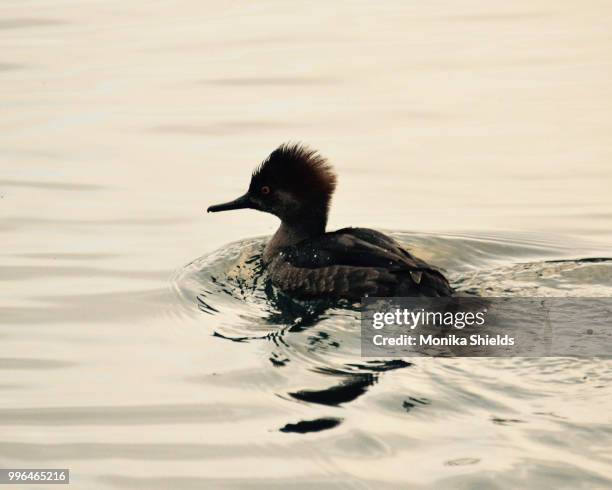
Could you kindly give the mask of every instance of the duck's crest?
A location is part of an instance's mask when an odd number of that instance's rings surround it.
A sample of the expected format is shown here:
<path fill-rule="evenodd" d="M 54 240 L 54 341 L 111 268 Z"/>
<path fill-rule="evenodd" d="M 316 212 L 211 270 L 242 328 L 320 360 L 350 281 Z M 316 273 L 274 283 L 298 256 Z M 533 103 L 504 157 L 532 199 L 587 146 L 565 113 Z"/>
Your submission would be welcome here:
<path fill-rule="evenodd" d="M 301 143 L 286 143 L 281 145 L 275 150 L 254 170 L 252 180 L 275 181 L 286 187 L 291 188 L 295 193 L 307 196 L 311 195 L 320 199 L 325 197 L 330 198 L 335 189 L 337 180 L 336 175 L 328 161 L 316 151 Z"/>

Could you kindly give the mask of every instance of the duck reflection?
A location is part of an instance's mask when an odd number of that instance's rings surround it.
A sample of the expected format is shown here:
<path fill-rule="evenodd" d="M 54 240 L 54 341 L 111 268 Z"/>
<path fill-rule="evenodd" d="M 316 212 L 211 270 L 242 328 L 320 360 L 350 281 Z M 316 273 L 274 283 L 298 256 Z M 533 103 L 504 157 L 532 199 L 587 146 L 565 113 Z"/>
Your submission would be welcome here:
<path fill-rule="evenodd" d="M 274 286 L 260 266 L 259 252 L 243 258 L 239 262 L 239 271 L 210 279 L 209 285 L 215 285 L 197 295 L 197 305 L 200 310 L 210 315 L 221 315 L 218 294 L 223 293 L 248 304 L 257 303 L 258 318 L 249 317 L 249 321 L 255 321 L 259 328 L 265 327 L 265 333 L 241 335 L 231 335 L 225 331 L 214 330 L 213 336 L 234 342 L 245 343 L 265 340 L 271 348 L 267 357 L 272 366 L 280 369 L 305 360 L 304 372 L 316 373 L 318 386 L 323 378 L 323 388 L 311 389 L 307 387 L 278 394 L 282 397 L 304 403 L 336 407 L 352 402 L 363 395 L 375 384 L 384 372 L 408 367 L 413 364 L 400 359 L 360 361 L 358 346 L 358 332 L 354 326 L 358 322 L 360 305 L 346 300 L 301 300 L 284 293 Z M 334 419 L 334 423 L 318 424 L 319 420 L 290 423 L 283 427 L 282 432 L 306 432 L 332 429 L 340 424 L 340 420 Z M 334 328 L 319 329 L 327 319 Z M 351 329 L 344 328 L 349 320 Z"/>

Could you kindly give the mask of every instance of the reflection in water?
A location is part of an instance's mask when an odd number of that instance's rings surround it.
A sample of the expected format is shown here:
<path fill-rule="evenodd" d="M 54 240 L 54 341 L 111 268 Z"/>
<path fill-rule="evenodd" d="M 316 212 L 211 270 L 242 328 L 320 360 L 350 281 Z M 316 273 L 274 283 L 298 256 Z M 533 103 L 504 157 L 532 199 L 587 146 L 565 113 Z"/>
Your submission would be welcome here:
<path fill-rule="evenodd" d="M 313 420 L 303 421 L 293 424 L 287 424 L 280 429 L 281 432 L 291 432 L 305 434 L 303 433 L 316 432 L 331 429 L 337 426 L 341 423 L 341 419 L 333 418 L 322 418 Z"/>
<path fill-rule="evenodd" d="M 345 376 L 346 379 L 341 383 L 322 390 L 303 390 L 293 393 L 289 393 L 290 396 L 298 400 L 325 405 L 336 406 L 353 401 L 365 393 L 368 387 L 375 383 L 376 377 L 368 373 L 349 375 Z M 328 375 L 332 373 L 327 372 Z"/>
<path fill-rule="evenodd" d="M 402 359 L 376 359 L 360 362 L 359 315 L 354 305 L 321 301 L 300 301 L 283 294 L 271 286 L 261 268 L 259 259 L 264 240 L 258 239 L 238 242 L 193 262 L 178 272 L 175 278 L 175 289 L 186 311 L 202 312 L 202 326 L 218 339 L 236 342 L 240 349 L 260 349 L 270 365 L 247 377 L 255 377 L 281 399 L 302 405 L 300 421 L 290 414 L 278 430 L 283 433 L 310 434 L 319 432 L 340 435 L 352 426 L 363 405 L 369 406 L 372 423 L 383 416 L 402 420 L 409 415 L 412 422 L 458 417 L 473 410 L 480 411 L 489 424 L 516 431 L 522 426 L 533 428 L 535 414 L 525 413 L 516 400 L 531 396 L 541 383 L 538 377 L 558 361 L 565 366 L 564 374 L 575 371 L 566 360 L 531 359 L 524 362 L 520 359 L 492 360 L 485 371 L 480 364 L 472 374 L 468 364 L 462 368 L 454 361 L 419 359 L 417 365 Z M 525 293 L 543 296 L 563 295 L 564 291 L 579 292 L 587 296 L 612 294 L 612 272 L 605 257 L 563 259 L 571 250 L 557 249 L 532 237 L 523 241 L 498 237 L 440 237 L 402 233 L 394 235 L 416 250 L 426 250 L 436 264 L 436 257 L 449 272 L 455 286 L 462 294 L 510 296 Z M 481 457 L 446 458 L 443 464 L 449 467 L 477 465 Z M 496 364 L 505 371 L 507 386 L 499 386 Z M 594 473 L 576 469 L 575 473 L 593 481 L 599 481 Z M 426 375 L 428 388 L 423 392 L 422 378 L 424 365 L 431 372 Z M 554 370 L 555 383 L 563 383 L 560 372 Z M 601 385 L 602 366 L 594 384 Z M 539 254 L 545 260 L 525 261 Z M 274 370 L 275 376 L 270 378 L 269 370 Z M 396 449 L 404 448 L 401 441 Z"/>
<path fill-rule="evenodd" d="M 417 407 L 422 406 L 428 405 L 432 402 L 426 398 L 422 398 L 410 397 L 402 403 L 402 407 L 408 412 Z"/>

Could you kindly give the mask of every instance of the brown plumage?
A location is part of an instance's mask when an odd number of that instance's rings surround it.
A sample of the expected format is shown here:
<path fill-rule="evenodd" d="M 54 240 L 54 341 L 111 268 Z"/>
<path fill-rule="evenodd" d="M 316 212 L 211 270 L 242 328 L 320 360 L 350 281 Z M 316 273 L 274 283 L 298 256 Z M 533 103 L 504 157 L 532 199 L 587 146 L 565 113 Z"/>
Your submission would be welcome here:
<path fill-rule="evenodd" d="M 269 155 L 253 172 L 249 190 L 256 192 L 262 185 L 274 185 L 277 189 L 283 187 L 306 201 L 330 200 L 336 188 L 337 178 L 330 164 L 318 152 L 303 145 L 286 143 L 280 146 Z"/>
<path fill-rule="evenodd" d="M 268 267 L 272 281 L 283 290 L 300 297 L 315 297 L 323 295 L 335 298 L 344 298 L 354 300 L 367 296 L 449 296 L 452 292 L 447 280 L 440 271 L 412 255 L 395 240 L 377 231 L 363 228 L 344 228 L 298 244 L 288 247 L 272 259 Z"/>
<path fill-rule="evenodd" d="M 436 268 L 413 256 L 394 239 L 378 231 L 361 228 L 346 228 L 333 232 L 325 232 L 329 207 L 336 184 L 336 176 L 328 162 L 315 151 L 298 144 L 285 144 L 276 149 L 253 173 L 248 192 L 233 202 L 209 207 L 208 212 L 245 208 L 256 209 L 276 215 L 281 219 L 281 226 L 267 244 L 262 259 L 274 284 L 287 293 L 298 297 L 311 298 L 320 297 L 357 300 L 365 296 L 450 296 L 453 291 L 443 274 Z"/>

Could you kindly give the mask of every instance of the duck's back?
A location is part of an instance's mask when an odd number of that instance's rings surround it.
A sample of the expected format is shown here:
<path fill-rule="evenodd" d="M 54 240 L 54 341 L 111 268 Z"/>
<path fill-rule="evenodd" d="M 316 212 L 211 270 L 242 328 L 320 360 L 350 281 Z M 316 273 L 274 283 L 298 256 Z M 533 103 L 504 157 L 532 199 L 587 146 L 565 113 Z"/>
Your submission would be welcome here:
<path fill-rule="evenodd" d="M 284 248 L 272 261 L 269 265 L 270 276 L 273 283 L 286 292 L 299 297 L 328 297 L 358 300 L 365 296 L 448 296 L 452 294 L 452 289 L 442 273 L 423 261 L 413 256 L 396 241 L 384 234 L 374 230 L 361 228 L 346 228 L 305 240 L 293 246 Z"/>

